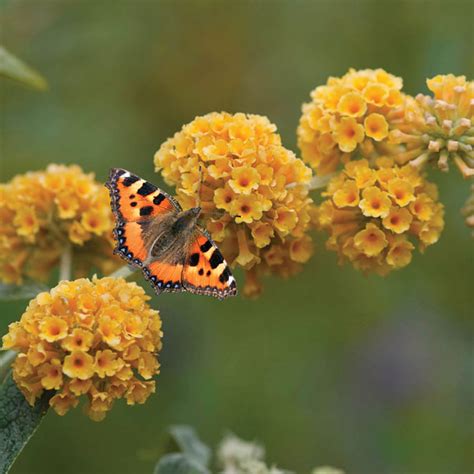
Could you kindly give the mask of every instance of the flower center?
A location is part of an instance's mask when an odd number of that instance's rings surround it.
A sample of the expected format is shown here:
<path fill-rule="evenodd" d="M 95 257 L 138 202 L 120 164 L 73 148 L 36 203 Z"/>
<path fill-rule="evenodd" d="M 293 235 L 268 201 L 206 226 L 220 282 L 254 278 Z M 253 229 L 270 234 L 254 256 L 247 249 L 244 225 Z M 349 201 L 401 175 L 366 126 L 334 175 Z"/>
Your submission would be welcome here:
<path fill-rule="evenodd" d="M 377 240 L 377 235 L 374 233 L 370 233 L 368 236 L 368 240 L 371 242 L 376 242 Z"/>
<path fill-rule="evenodd" d="M 52 326 L 50 329 L 51 336 L 52 335 L 59 335 L 60 332 L 60 328 L 57 326 Z"/>

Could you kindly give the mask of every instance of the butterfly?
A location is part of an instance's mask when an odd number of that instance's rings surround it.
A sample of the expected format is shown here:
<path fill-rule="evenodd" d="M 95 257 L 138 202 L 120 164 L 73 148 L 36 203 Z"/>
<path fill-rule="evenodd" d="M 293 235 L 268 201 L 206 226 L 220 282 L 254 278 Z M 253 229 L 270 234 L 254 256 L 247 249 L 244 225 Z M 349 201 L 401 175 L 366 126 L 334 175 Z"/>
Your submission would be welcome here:
<path fill-rule="evenodd" d="M 114 252 L 131 264 L 141 268 L 144 276 L 151 284 L 156 293 L 186 291 L 197 294 L 212 296 L 221 299 L 237 294 L 236 281 L 221 253 L 206 230 L 197 223 L 202 209 L 195 207 L 184 211 L 175 199 L 154 185 L 124 169 L 112 168 L 107 183 L 111 199 L 111 205 L 116 221 L 114 232 L 116 243 Z"/>

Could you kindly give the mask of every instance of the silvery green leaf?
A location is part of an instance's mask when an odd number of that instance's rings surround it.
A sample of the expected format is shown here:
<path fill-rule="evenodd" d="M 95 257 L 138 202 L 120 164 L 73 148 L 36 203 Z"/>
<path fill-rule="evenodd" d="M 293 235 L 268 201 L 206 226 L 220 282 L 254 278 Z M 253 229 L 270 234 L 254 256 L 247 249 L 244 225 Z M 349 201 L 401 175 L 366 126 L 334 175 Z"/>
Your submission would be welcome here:
<path fill-rule="evenodd" d="M 186 456 L 195 460 L 203 466 L 208 466 L 211 455 L 211 450 L 201 441 L 193 428 L 186 425 L 172 425 L 169 432 L 179 448 Z"/>
<path fill-rule="evenodd" d="M 24 396 L 17 387 L 10 372 L 0 387 L 0 474 L 7 473 L 17 457 L 36 430 L 47 411 L 49 404 L 49 400 L 53 392 L 47 392 L 43 394 L 33 407 L 29 405 Z"/>
<path fill-rule="evenodd" d="M 211 474 L 208 469 L 193 458 L 181 453 L 172 453 L 164 456 L 157 464 L 154 470 L 154 474 Z"/>

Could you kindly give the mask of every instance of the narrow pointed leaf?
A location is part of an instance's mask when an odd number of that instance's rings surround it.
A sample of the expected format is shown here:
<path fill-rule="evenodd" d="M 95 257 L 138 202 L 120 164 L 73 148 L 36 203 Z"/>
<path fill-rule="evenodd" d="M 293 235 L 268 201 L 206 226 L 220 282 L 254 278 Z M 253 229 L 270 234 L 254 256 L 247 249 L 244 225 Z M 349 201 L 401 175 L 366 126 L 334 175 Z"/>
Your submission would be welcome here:
<path fill-rule="evenodd" d="M 47 89 L 47 81 L 41 74 L 26 64 L 4 48 L 5 47 L 0 46 L 0 75 L 20 82 L 38 90 L 43 90 Z"/>

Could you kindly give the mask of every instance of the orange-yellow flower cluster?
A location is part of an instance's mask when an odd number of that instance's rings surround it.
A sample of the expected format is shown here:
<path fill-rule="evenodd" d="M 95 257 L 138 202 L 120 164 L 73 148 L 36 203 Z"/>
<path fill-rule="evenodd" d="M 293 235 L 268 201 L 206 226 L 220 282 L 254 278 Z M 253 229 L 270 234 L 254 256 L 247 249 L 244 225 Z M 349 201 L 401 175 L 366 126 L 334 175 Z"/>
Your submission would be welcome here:
<path fill-rule="evenodd" d="M 393 156 L 400 165 L 409 162 L 413 165 L 419 167 L 430 161 L 435 162 L 441 170 L 447 171 L 450 163 L 454 162 L 465 178 L 474 176 L 474 81 L 466 81 L 465 76 L 450 75 L 439 75 L 427 80 L 428 89 L 433 93 L 433 97 L 419 94 L 411 105 L 413 112 L 390 133 L 390 142 L 403 146 L 403 152 Z"/>
<path fill-rule="evenodd" d="M 60 256 L 66 247 L 72 244 L 74 264 L 80 276 L 86 275 L 93 266 L 107 274 L 117 265 L 118 260 L 112 257 L 113 241 L 112 237 L 113 217 L 111 213 L 107 191 L 101 184 L 95 181 L 93 174 L 86 174 L 77 166 L 49 165 L 45 171 L 32 172 L 14 177 L 10 182 L 0 185 L 0 282 L 20 284 L 25 276 L 37 280 L 47 280 L 53 267 L 59 262 Z"/>
<path fill-rule="evenodd" d="M 313 207 L 307 187 L 312 175 L 311 170 L 290 151 L 283 147 L 275 126 L 266 117 L 255 115 L 219 113 L 210 113 L 192 121 L 164 143 L 154 157 L 156 171 L 161 170 L 167 184 L 176 186 L 176 193 L 184 209 L 199 204 L 203 209 L 207 227 L 220 247 L 229 263 L 241 266 L 248 271 L 244 292 L 248 295 L 256 294 L 261 290 L 257 273 L 270 272 L 286 276 L 296 271 L 312 255 L 312 240 L 307 234 L 310 224 Z"/>
<path fill-rule="evenodd" d="M 461 212 L 465 218 L 465 222 L 467 226 L 473 229 L 472 231 L 472 235 L 474 238 L 474 184 L 472 185 L 471 186 L 471 193 L 464 206 Z"/>
<path fill-rule="evenodd" d="M 122 279 L 108 278 L 96 279 L 98 278 L 63 281 L 49 292 L 40 293 L 29 305 L 20 321 L 10 324 L 9 331 L 3 338 L 3 349 L 12 349 L 20 352 L 13 365 L 13 378 L 31 406 L 45 390 L 55 390 L 55 394 L 50 400 L 50 404 L 58 414 L 63 415 L 78 404 L 81 395 L 87 395 L 86 413 L 94 420 L 102 420 L 117 398 L 126 398 L 127 404 L 144 403 L 150 394 L 155 391 L 155 383 L 151 378 L 160 371 L 157 355 L 161 348 L 161 321 L 158 312 L 150 308 L 146 302 L 149 298 L 141 287 Z"/>
<path fill-rule="evenodd" d="M 404 108 L 406 97 L 401 91 L 402 79 L 392 75 L 381 69 L 351 70 L 340 78 L 334 77 L 329 78 L 326 84 L 315 88 L 311 93 L 312 102 L 303 104 L 302 113 L 297 131 L 298 143 L 303 159 L 310 164 L 318 174 L 325 174 L 335 171 L 341 162 L 344 163 L 353 158 L 371 158 L 375 156 L 385 155 L 393 151 L 394 146 L 388 143 L 389 130 L 405 116 L 406 112 Z"/>
<path fill-rule="evenodd" d="M 383 275 L 409 264 L 412 257 L 412 252 L 417 242 L 421 251 L 438 240 L 444 225 L 444 206 L 438 202 L 437 186 L 426 181 L 414 167 L 408 165 L 395 167 L 391 158 L 378 158 L 376 168 L 370 168 L 366 159 L 346 163 L 343 171 L 332 179 L 323 195 L 327 198 L 319 208 L 319 222 L 321 227 L 329 232 L 330 236 L 326 247 L 339 253 L 340 264 L 348 260 L 358 269 L 367 272 L 373 271 Z"/>

